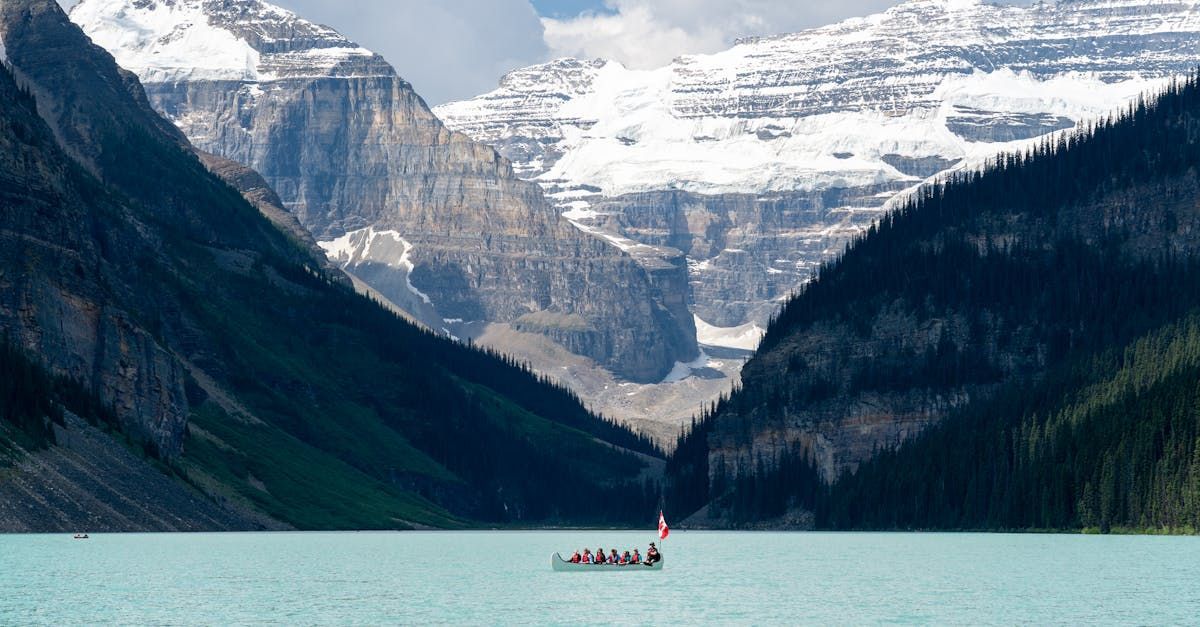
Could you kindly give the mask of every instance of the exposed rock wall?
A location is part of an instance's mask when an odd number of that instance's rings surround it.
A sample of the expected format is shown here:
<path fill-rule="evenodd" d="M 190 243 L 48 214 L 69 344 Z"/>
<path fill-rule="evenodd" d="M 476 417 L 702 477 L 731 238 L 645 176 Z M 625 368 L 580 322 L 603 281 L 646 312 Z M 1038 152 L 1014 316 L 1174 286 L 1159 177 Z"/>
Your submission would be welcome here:
<path fill-rule="evenodd" d="M 527 325 L 634 381 L 661 379 L 676 362 L 695 358 L 696 348 L 681 259 L 672 260 L 677 277 L 660 281 L 672 268 L 644 268 L 635 259 L 570 225 L 544 197 L 537 186 L 516 178 L 508 161 L 489 147 L 444 127 L 410 86 L 383 59 L 330 31 L 257 0 L 113 3 L 85 0 L 71 13 L 90 35 L 142 78 L 151 102 L 201 149 L 250 166 L 261 173 L 286 206 L 325 245 L 336 262 L 430 326 L 464 338 L 489 322 L 516 322 L 524 316 L 582 321 L 578 324 Z M 129 34 L 152 23 L 167 34 L 232 42 L 255 60 L 232 56 L 228 65 L 198 71 L 186 60 L 205 51 L 141 34 L 139 40 Z M 330 244 L 358 232 L 357 246 Z M 368 227 L 386 240 L 360 235 Z"/>
<path fill-rule="evenodd" d="M 315 239 L 293 214 L 284 207 L 283 202 L 262 176 L 257 172 L 245 165 L 226 158 L 196 150 L 197 155 L 209 170 L 239 192 L 269 220 L 280 230 L 289 235 L 319 263 L 330 277 L 350 285 L 350 279 L 327 258 Z"/>
<path fill-rule="evenodd" d="M 176 455 L 182 444 L 188 411 L 184 371 L 134 314 L 118 305 L 111 290 L 120 290 L 122 269 L 103 260 L 133 239 L 127 231 L 111 230 L 104 239 L 95 237 L 105 209 L 85 205 L 71 190 L 73 168 L 51 152 L 32 147 L 27 139 L 49 133 L 30 99 L 21 92 L 7 70 L 0 70 L 0 173 L 0 326 L 14 343 L 40 356 L 55 372 L 80 379 L 117 410 L 129 431 L 152 443 L 164 456 Z M 30 46 L 53 44 L 38 39 L 32 31 L 39 20 L 50 19 L 36 3 L 7 2 L 0 5 L 0 36 L 5 40 L 10 67 L 21 68 L 31 57 Z M 54 107 L 52 99 L 42 98 L 42 106 Z"/>
<path fill-rule="evenodd" d="M 893 185 L 873 187 L 761 195 L 745 194 L 704 195 L 680 190 L 648 192 L 594 199 L 593 212 L 577 221 L 607 232 L 620 233 L 636 241 L 684 252 L 694 313 L 708 323 L 720 327 L 734 327 L 749 321 L 764 325 L 781 301 L 811 276 L 821 261 L 835 255 L 853 237 L 881 215 L 881 210 L 859 208 L 873 195 L 895 190 Z"/>

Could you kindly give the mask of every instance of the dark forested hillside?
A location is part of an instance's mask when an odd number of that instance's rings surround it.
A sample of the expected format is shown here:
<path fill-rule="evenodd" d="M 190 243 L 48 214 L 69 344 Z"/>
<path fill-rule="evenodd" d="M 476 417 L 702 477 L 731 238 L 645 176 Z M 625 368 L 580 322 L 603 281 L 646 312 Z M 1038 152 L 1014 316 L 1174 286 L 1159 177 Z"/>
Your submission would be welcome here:
<path fill-rule="evenodd" d="M 692 502 L 715 501 L 709 513 L 732 524 L 770 518 L 795 507 L 814 511 L 817 525 L 839 528 L 960 528 L 1195 527 L 1196 397 L 1192 314 L 1200 305 L 1200 88 L 1194 75 L 1085 131 L 1060 136 L 1025 154 L 1004 156 L 989 167 L 926 189 L 863 236 L 784 307 L 743 376 L 744 386 L 702 422 L 695 438 L 707 442 L 708 493 Z M 673 460 L 671 468 L 700 468 L 694 463 Z M 679 476 L 675 481 L 694 486 L 696 477 Z"/>
<path fill-rule="evenodd" d="M 1172 530 L 1195 533 L 1200 527 L 1200 320 L 1193 317 L 1155 332 L 1126 347 L 1057 368 L 1040 383 L 1007 389 L 994 399 L 963 410 L 909 445 L 883 454 L 837 482 L 830 491 L 808 501 L 817 510 L 819 525 L 838 528 L 1100 529 Z"/>
<path fill-rule="evenodd" d="M 654 444 L 588 412 L 572 393 L 539 380 L 516 363 L 451 342 L 409 324 L 327 275 L 321 263 L 203 166 L 183 137 L 151 111 L 137 82 L 71 24 L 53 0 L 10 0 L 0 4 L 0 31 L 9 61 L 0 68 L 0 328 L 8 339 L 0 351 L 0 374 L 13 374 L 0 388 L 0 439 L 33 456 L 56 443 L 63 407 L 116 433 L 151 465 L 238 520 L 234 527 L 369 528 L 551 522 L 597 523 L 647 519 L 657 503 L 657 487 L 642 480 L 648 456 L 661 456 Z M 95 513 L 71 511 L 14 523 L 21 529 L 57 528 L 85 515 L 90 528 L 121 525 Z M 0 483 L 45 486 L 21 477 L 46 465 L 5 457 Z M 0 523 L 40 509 L 5 501 Z M 600 509 L 577 507 L 580 491 L 611 505 Z M 155 494 L 118 494 L 96 498 L 154 501 Z"/>

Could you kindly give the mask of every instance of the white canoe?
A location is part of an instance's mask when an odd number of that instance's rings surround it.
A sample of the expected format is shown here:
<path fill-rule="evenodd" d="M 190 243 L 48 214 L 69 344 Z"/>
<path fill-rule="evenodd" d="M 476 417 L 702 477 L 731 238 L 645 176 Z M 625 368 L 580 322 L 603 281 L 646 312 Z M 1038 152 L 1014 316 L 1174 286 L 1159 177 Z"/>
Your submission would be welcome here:
<path fill-rule="evenodd" d="M 563 572 L 619 572 L 630 571 L 634 572 L 651 571 L 662 571 L 664 561 L 661 559 L 649 567 L 643 564 L 618 565 L 606 564 L 593 564 L 573 563 L 563 559 L 560 554 L 556 553 L 551 558 L 553 570 Z"/>

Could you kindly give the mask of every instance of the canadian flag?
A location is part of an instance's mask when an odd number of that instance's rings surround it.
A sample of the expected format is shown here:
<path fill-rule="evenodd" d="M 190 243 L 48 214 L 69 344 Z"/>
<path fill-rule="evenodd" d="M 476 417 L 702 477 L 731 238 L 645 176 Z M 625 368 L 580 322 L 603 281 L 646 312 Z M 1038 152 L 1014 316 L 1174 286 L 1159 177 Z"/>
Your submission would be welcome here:
<path fill-rule="evenodd" d="M 658 524 L 658 529 L 660 540 L 665 540 L 668 536 L 670 531 L 662 511 L 660 513 Z"/>

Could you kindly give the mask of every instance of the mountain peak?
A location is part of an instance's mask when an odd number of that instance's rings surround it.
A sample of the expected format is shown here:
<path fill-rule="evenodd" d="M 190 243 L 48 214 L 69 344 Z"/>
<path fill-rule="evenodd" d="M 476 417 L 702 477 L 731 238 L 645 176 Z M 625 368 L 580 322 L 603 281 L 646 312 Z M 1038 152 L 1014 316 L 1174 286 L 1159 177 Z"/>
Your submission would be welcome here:
<path fill-rule="evenodd" d="M 458 337 L 475 337 L 490 325 L 506 325 L 533 338 L 512 340 L 546 344 L 544 336 L 631 379 L 654 382 L 672 370 L 673 363 L 696 358 L 695 330 L 683 296 L 664 296 L 664 289 L 686 290 L 686 267 L 666 261 L 649 269 L 600 238 L 571 226 L 544 198 L 537 185 L 516 178 L 509 163 L 488 146 L 447 130 L 410 86 L 399 79 L 385 60 L 332 31 L 255 0 L 84 0 L 72 17 L 99 43 L 141 78 L 151 101 L 166 118 L 177 124 L 199 149 L 247 165 L 260 172 L 285 206 L 325 245 L 343 238 L 369 242 L 345 269 L 433 329 Z M 590 62 L 562 62 L 574 69 Z"/>
<path fill-rule="evenodd" d="M 120 65 L 136 73 L 147 83 L 192 80 L 225 80 L 259 82 L 282 78 L 337 75 L 340 71 L 392 75 L 392 69 L 371 51 L 344 37 L 334 29 L 305 20 L 280 7 L 258 0 L 83 0 L 71 10 L 71 19 L 84 27 L 96 43 L 112 51 Z"/>

